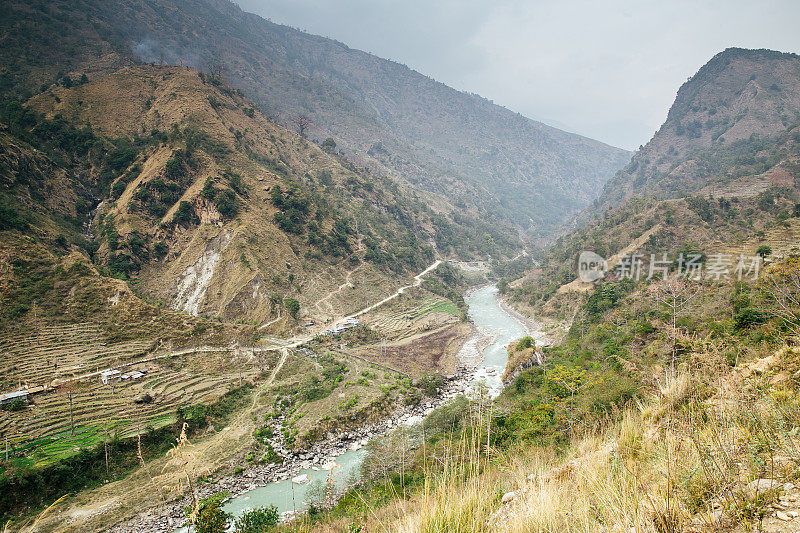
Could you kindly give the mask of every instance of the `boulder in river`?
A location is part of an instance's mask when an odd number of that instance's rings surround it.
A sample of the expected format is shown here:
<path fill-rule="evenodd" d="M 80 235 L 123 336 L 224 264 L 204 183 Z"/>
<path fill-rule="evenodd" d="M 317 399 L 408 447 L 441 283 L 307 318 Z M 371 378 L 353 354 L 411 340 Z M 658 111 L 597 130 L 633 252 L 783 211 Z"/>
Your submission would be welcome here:
<path fill-rule="evenodd" d="M 302 474 L 292 478 L 292 482 L 296 484 L 305 484 L 310 482 L 310 480 L 308 474 Z"/>

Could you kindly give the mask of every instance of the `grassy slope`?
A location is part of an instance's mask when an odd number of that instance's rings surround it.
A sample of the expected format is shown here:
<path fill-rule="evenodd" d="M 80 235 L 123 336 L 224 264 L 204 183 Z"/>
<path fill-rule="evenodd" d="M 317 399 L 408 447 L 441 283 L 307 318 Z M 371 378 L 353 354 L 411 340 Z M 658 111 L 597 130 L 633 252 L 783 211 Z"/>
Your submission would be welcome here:
<path fill-rule="evenodd" d="M 796 401 L 798 353 L 790 344 L 798 327 L 759 311 L 776 309 L 769 283 L 704 282 L 693 286 L 691 305 L 678 314 L 674 330 L 668 304 L 653 293 L 663 282 L 607 284 L 603 297 L 591 299 L 585 307 L 590 314 L 583 325 L 574 324 L 564 343 L 547 351 L 547 365 L 524 372 L 494 403 L 492 424 L 487 426 L 486 403 L 479 400 L 433 418 L 423 435 L 384 441 L 372 450 L 376 462 L 365 470 L 376 479 L 347 497 L 332 511 L 306 520 L 288 531 L 346 531 L 355 524 L 364 524 L 364 531 L 585 531 L 614 526 L 649 531 L 679 530 L 716 531 L 720 527 L 742 530 L 761 524 L 769 531 L 784 531 L 772 505 L 778 498 L 776 491 L 749 497 L 746 485 L 754 479 L 769 478 L 796 483 L 798 406 Z M 417 448 L 384 467 L 382 457 L 398 457 L 409 441 Z M 512 503 L 501 504 L 499 497 L 512 490 L 517 493 Z M 786 263 L 797 274 L 797 260 Z M 784 498 L 784 506 L 797 507 Z"/>
<path fill-rule="evenodd" d="M 165 259 L 144 265 L 139 276 L 149 295 L 167 302 L 179 276 L 199 259 L 214 236 L 227 235 L 220 262 L 226 265 L 224 277 L 211 277 L 206 294 L 215 295 L 200 312 L 263 322 L 274 312 L 269 297 L 275 293 L 299 299 L 304 314 L 319 319 L 317 302 L 338 286 L 348 270 L 367 259 L 358 276 L 372 281 L 358 284 L 350 305 L 373 298 L 386 281 L 423 268 L 433 259 L 427 241 L 435 241 L 443 253 L 483 253 L 483 227 L 473 229 L 446 212 L 440 214 L 434 198 L 433 209 L 389 180 L 357 168 L 339 156 L 327 153 L 312 143 L 269 122 L 233 91 L 207 83 L 193 71 L 171 67 L 140 67 L 123 70 L 101 80 L 75 88 L 51 90 L 32 100 L 33 107 L 51 115 L 60 114 L 77 123 L 87 122 L 106 135 L 130 137 L 151 131 L 190 130 L 202 132 L 189 182 L 181 187 L 179 200 L 192 203 L 203 224 L 186 228 L 166 228 L 180 204 L 167 205 L 156 217 L 149 215 L 136 195 L 156 179 L 164 179 L 165 166 L 175 149 L 186 148 L 186 139 L 169 140 L 142 153 L 136 161 L 137 174 L 126 178 L 118 198 L 100 211 L 101 215 L 112 216 L 122 242 L 134 230 L 152 242 L 166 242 L 170 250 Z M 283 232 L 272 220 L 278 211 L 270 192 L 277 186 L 312 203 L 300 226 Z M 241 207 L 236 217 L 224 217 L 201 192 L 209 178 L 219 192 L 226 189 L 229 179 L 226 172 L 240 174 L 244 193 L 235 194 Z M 335 248 L 325 243 L 309 246 L 311 221 L 317 228 L 314 235 L 332 236 L 337 220 L 346 224 L 347 234 L 341 235 L 343 242 Z M 353 310 L 339 297 L 332 300 L 339 312 Z M 363 238 L 360 254 L 357 241 Z M 107 253 L 104 244 L 99 253 Z"/>
<path fill-rule="evenodd" d="M 594 287 L 575 282 L 574 260 L 580 250 L 590 249 L 610 258 L 622 253 L 700 252 L 754 255 L 760 246 L 770 246 L 772 268 L 798 268 L 798 125 L 775 111 L 775 101 L 796 109 L 790 72 L 781 69 L 796 58 L 766 53 L 775 83 L 787 89 L 776 98 L 750 100 L 749 115 L 739 116 L 724 141 L 701 128 L 677 151 L 668 149 L 675 135 L 658 135 L 644 152 L 665 151 L 657 163 L 665 168 L 640 173 L 672 193 L 661 194 L 651 186 L 598 216 L 593 223 L 561 239 L 543 258 L 539 269 L 529 270 L 518 282 L 519 268 L 507 267 L 503 288 L 521 309 L 571 322 L 571 328 L 561 343 L 546 350 L 547 365 L 523 372 L 498 400 L 488 437 L 486 419 L 474 416 L 480 402 L 472 407 L 472 428 L 455 425 L 426 443 L 437 451 L 422 451 L 359 495 L 349 497 L 326 518 L 297 528 L 344 530 L 365 519 L 367 531 L 499 531 L 625 530 L 652 531 L 747 529 L 763 526 L 770 531 L 785 531 L 771 506 L 779 494 L 747 495 L 746 483 L 766 476 L 782 482 L 796 481 L 797 383 L 792 376 L 797 366 L 795 343 L 797 304 L 789 325 L 774 314 L 778 307 L 767 281 L 704 281 L 691 284 L 683 295 L 691 300 L 677 312 L 669 307 L 669 284 L 656 280 L 605 282 Z M 722 72 L 732 63 L 735 77 L 757 82 L 763 71 L 750 80 L 753 53 L 729 53 L 719 58 Z M 710 111 L 687 96 L 684 88 L 671 121 Z M 682 181 L 682 172 L 699 162 L 705 166 L 699 184 Z M 700 96 L 719 96 L 703 72 L 696 81 L 705 84 Z M 512 504 L 500 504 L 501 494 L 517 491 Z M 612 181 L 608 193 L 629 194 Z M 439 464 L 428 463 L 425 457 L 439 457 Z M 763 123 L 755 120 L 764 105 Z M 755 128 L 762 137 L 749 137 Z M 786 496 L 782 504 L 795 507 Z"/>
<path fill-rule="evenodd" d="M 301 316 L 335 317 L 379 299 L 433 259 L 432 250 L 418 239 L 430 236 L 451 253 L 474 254 L 473 242 L 485 247 L 485 233 L 466 227 L 435 211 L 387 179 L 372 174 L 267 121 L 234 91 L 183 68 L 139 67 L 72 88 L 56 88 L 32 100 L 29 107 L 45 114 L 38 118 L 12 106 L 8 113 L 9 127 L 3 135 L 2 250 L 2 307 L 3 347 L 11 356 L 0 374 L 6 390 L 19 384 L 46 385 L 101 369 L 164 354 L 186 345 L 226 345 L 235 339 L 248 346 L 267 331 L 231 322 L 269 318 L 274 293 L 301 300 Z M 114 388 L 102 386 L 96 376 L 84 379 L 73 396 L 75 432 L 72 436 L 67 394 L 56 391 L 36 397 L 36 405 L 21 412 L 0 412 L 0 428 L 13 447 L 9 473 L 44 467 L 107 440 L 173 424 L 178 406 L 209 404 L 242 379 L 260 384 L 259 393 L 295 395 L 304 377 L 318 370 L 311 362 L 296 356 L 291 373 L 275 385 L 261 385 L 278 362 L 276 357 L 258 357 L 231 365 L 231 354 L 223 350 L 148 362 L 146 379 Z M 316 438 L 319 419 L 338 413 L 325 427 L 332 429 L 379 415 L 411 386 L 356 358 L 334 394 L 315 399 L 299 398 L 298 440 Z M 211 312 L 229 321 L 195 317 L 169 310 L 176 277 L 221 233 L 232 234 L 223 263 L 225 271 L 208 289 Z M 160 216 L 144 209 L 134 192 L 157 180 L 167 181 L 170 161 L 189 153 L 179 159 L 184 188 Z M 309 198 L 312 209 L 297 231 L 284 231 L 273 217 L 279 210 L 269 192 L 279 186 L 288 192 L 283 198 Z M 263 404 L 255 404 L 237 419 L 236 439 L 211 439 L 203 446 L 220 446 L 217 463 L 252 445 L 252 415 L 263 417 Z M 238 212 L 224 217 L 214 200 L 201 195 L 209 177 L 216 192 L 234 191 Z M 340 284 L 346 271 L 353 272 L 352 288 L 320 307 L 313 304 Z M 335 222 L 357 218 L 360 226 L 342 231 L 338 252 L 332 243 Z M 185 223 L 173 222 L 181 202 L 188 202 L 196 218 Z M 284 308 L 272 331 L 297 327 Z M 311 220 L 319 227 L 320 244 L 310 242 Z M 155 401 L 139 405 L 133 401 L 147 391 Z M 265 285 L 261 300 L 250 296 L 258 283 Z M 352 403 L 339 399 L 339 393 L 352 396 Z M 334 358 L 347 361 L 348 355 L 336 352 Z M 455 306 L 439 298 L 439 307 Z"/>
<path fill-rule="evenodd" d="M 310 136 L 322 140 L 331 135 L 355 160 L 395 176 L 429 194 L 438 194 L 469 216 L 510 222 L 540 234 L 549 234 L 568 216 L 592 200 L 599 185 L 629 159 L 627 152 L 526 119 L 477 96 L 459 92 L 396 63 L 350 49 L 340 43 L 281 26 L 243 12 L 225 0 L 182 0 L 178 2 L 135 2 L 122 8 L 102 2 L 84 0 L 77 4 L 66 2 L 13 2 L 4 6 L 0 35 L 6 51 L 0 81 L 7 89 L 33 94 L 66 74 L 73 77 L 140 62 L 189 65 L 205 71 L 222 71 L 266 113 L 293 127 L 299 117 L 306 117 Z M 56 52 L 42 55 L 42 44 Z"/>

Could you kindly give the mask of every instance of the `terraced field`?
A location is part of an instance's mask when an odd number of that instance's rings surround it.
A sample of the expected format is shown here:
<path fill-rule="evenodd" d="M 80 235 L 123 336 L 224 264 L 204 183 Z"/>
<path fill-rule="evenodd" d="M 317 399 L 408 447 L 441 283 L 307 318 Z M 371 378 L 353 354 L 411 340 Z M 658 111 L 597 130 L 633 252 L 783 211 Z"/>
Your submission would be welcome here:
<path fill-rule="evenodd" d="M 7 439 L 12 452 L 21 452 L 14 461 L 20 465 L 43 464 L 72 454 L 83 447 L 95 445 L 108 438 L 129 436 L 174 422 L 178 407 L 212 402 L 242 380 L 257 378 L 277 362 L 276 352 L 244 353 L 244 357 L 234 356 L 229 350 L 184 352 L 174 358 L 164 350 L 154 350 L 153 342 L 106 343 L 100 329 L 90 324 L 46 328 L 38 334 L 18 334 L 0 341 L 0 353 L 17 364 L 2 369 L 3 392 L 17 388 L 20 383 L 32 386 L 48 385 L 109 368 L 117 367 L 124 372 L 138 370 L 146 372 L 141 379 L 104 384 L 96 374 L 32 395 L 33 404 L 18 412 L 0 411 L 0 438 Z M 149 402 L 140 401 L 146 393 L 151 398 Z M 70 419 L 70 394 L 72 398 L 72 423 Z"/>
<path fill-rule="evenodd" d="M 151 341 L 133 341 L 111 344 L 106 341 L 102 331 L 97 325 L 89 323 L 44 326 L 31 330 L 21 330 L 0 339 L 0 351 L 2 358 L 0 369 L 0 391 L 4 392 L 26 384 L 31 387 L 51 384 L 54 379 L 68 379 L 74 376 L 114 366 L 150 352 L 156 345 Z"/>
<path fill-rule="evenodd" d="M 404 338 L 417 330 L 421 326 L 433 319 L 446 323 L 452 321 L 453 317 L 457 320 L 459 311 L 456 305 L 448 299 L 426 297 L 418 301 L 405 302 L 394 306 L 374 312 L 364 318 L 364 322 L 384 333 L 388 336 L 398 338 Z"/>
<path fill-rule="evenodd" d="M 735 246 L 720 246 L 721 251 L 735 255 L 741 254 L 753 256 L 759 246 L 765 244 L 771 246 L 773 257 L 787 257 L 790 255 L 800 253 L 800 220 L 796 219 L 791 219 L 786 221 L 789 226 L 776 225 L 766 230 L 763 237 L 752 237 L 742 244 Z"/>
<path fill-rule="evenodd" d="M 240 373 L 193 374 L 186 370 L 177 370 L 148 364 L 146 377 L 136 382 L 127 381 L 105 386 L 98 378 L 80 381 L 72 394 L 75 434 L 71 434 L 69 395 L 67 391 L 56 389 L 34 396 L 34 404 L 20 412 L 0 412 L 0 435 L 7 436 L 13 449 L 26 451 L 23 463 L 40 464 L 71 454 L 82 447 L 94 445 L 106 438 L 132 436 L 150 427 L 158 428 L 175 421 L 177 407 L 202 403 L 211 403 L 230 388 L 238 384 Z M 151 403 L 136 403 L 145 392 L 153 399 Z M 254 370 L 242 373 L 242 379 L 253 377 Z"/>

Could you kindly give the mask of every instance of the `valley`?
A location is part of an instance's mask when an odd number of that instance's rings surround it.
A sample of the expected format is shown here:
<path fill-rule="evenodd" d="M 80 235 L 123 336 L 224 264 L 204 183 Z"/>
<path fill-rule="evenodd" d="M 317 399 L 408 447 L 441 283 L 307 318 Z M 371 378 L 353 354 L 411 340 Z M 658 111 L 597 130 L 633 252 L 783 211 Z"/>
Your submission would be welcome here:
<path fill-rule="evenodd" d="M 247 12 L 228 0 L 11 0 L 0 5 L 0 525 L 2 533 L 68 532 L 160 533 L 575 532 L 794 532 L 800 519 L 800 178 L 800 55 L 775 50 L 732 47 L 715 51 L 679 86 L 656 134 L 632 152 L 538 122 L 475 94 L 452 88 L 406 66 Z M 518 82 L 532 92 L 544 82 L 591 85 L 598 103 L 632 97 L 614 129 L 639 105 L 659 113 L 632 76 L 607 89 L 596 86 L 607 72 L 586 68 L 604 42 L 552 54 L 530 48 Z M 452 57 L 479 50 L 488 37 L 478 31 Z M 555 81 L 549 73 L 581 57 L 583 67 Z M 490 72 L 477 56 L 468 71 L 476 80 Z"/>
<path fill-rule="evenodd" d="M 336 351 L 337 359 L 349 367 L 347 376 L 362 376 L 356 384 L 334 389 L 330 397 L 335 405 L 313 402 L 300 406 L 293 417 L 278 415 L 269 426 L 272 437 L 263 441 L 283 459 L 277 463 L 259 460 L 232 475 L 230 465 L 238 463 L 244 453 L 252 453 L 251 437 L 258 428 L 253 421 L 263 418 L 265 405 L 269 416 L 269 403 L 264 399 L 280 393 L 302 367 L 311 365 L 310 358 L 320 357 L 304 346 L 316 346 L 313 338 L 274 339 L 272 348 L 235 348 L 253 356 L 260 350 L 276 356 L 271 363 L 260 365 L 270 376 L 250 392 L 251 398 L 225 426 L 192 440 L 178 458 L 172 455 L 151 462 L 145 470 L 152 472 L 145 481 L 140 475 L 132 475 L 75 498 L 64 500 L 51 510 L 53 517 L 42 519 L 41 527 L 70 531 L 74 529 L 100 529 L 126 517 L 127 510 L 155 506 L 153 510 L 115 527 L 111 531 L 168 531 L 184 522 L 184 508 L 192 502 L 182 495 L 185 472 L 204 472 L 205 482 L 197 497 L 206 497 L 223 490 L 237 497 L 226 504 L 228 511 L 256 505 L 277 505 L 280 512 L 286 514 L 307 507 L 306 485 L 294 485 L 290 479 L 306 474 L 315 477 L 334 474 L 341 489 L 358 470 L 368 442 L 398 428 L 412 427 L 439 406 L 468 391 L 478 383 L 485 383 L 491 394 L 498 394 L 501 386 L 499 377 L 505 364 L 502 355 L 509 340 L 526 333 L 527 328 L 499 307 L 495 288 L 486 285 L 468 296 L 469 315 L 478 328 L 474 334 L 479 339 L 493 339 L 483 361 L 452 354 L 456 365 L 432 398 L 404 407 L 376 411 L 367 420 L 352 427 L 352 431 L 332 430 L 319 441 L 312 440 L 298 450 L 289 443 L 284 430 L 288 422 L 303 435 L 303 428 L 318 430 L 321 416 L 314 411 L 330 412 L 346 393 L 336 393 L 340 389 L 361 402 L 373 395 L 372 387 L 383 387 L 408 374 L 388 374 L 386 367 L 375 366 L 365 359 L 349 357 L 346 352 Z M 401 288 L 393 295 L 356 313 L 366 315 L 422 283 L 424 277 L 439 265 L 438 261 L 415 277 L 414 283 Z M 191 352 L 216 353 L 234 350 L 226 347 L 199 347 L 161 356 L 167 358 L 183 356 Z M 391 343 L 381 347 L 390 352 L 404 346 Z M 330 471 L 319 468 L 331 462 L 341 465 Z M 364 376 L 369 376 L 370 384 L 360 384 Z M 384 326 L 381 331 L 391 334 L 390 327 Z M 163 501 L 176 500 L 164 507 Z M 428 305 L 423 308 L 430 314 Z"/>

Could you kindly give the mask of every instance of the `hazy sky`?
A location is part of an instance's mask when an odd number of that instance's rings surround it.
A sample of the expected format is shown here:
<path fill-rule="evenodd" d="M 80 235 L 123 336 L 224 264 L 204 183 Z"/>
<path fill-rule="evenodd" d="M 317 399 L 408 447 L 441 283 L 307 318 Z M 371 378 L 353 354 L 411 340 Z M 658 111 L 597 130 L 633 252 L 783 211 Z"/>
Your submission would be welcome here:
<path fill-rule="evenodd" d="M 646 142 L 663 121 L 679 86 L 716 53 L 730 46 L 800 52 L 800 0 L 651 1 L 525 0 L 237 0 L 241 7 L 271 20 L 339 40 L 347 45 L 402 63 L 455 88 L 477 93 L 524 115 L 631 150 Z"/>

